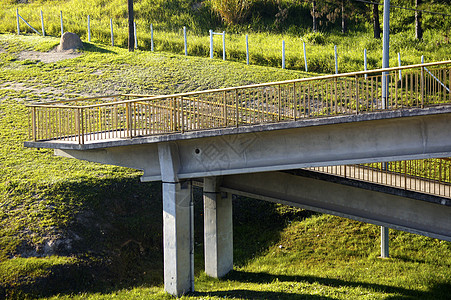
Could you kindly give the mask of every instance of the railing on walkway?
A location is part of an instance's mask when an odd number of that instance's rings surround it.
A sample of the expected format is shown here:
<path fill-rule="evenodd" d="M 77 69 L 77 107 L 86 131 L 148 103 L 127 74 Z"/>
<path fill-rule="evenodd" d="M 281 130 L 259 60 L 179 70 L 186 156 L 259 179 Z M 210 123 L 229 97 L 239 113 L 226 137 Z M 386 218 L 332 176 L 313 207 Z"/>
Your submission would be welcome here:
<path fill-rule="evenodd" d="M 309 78 L 212 90 L 160 96 L 130 95 L 117 95 L 101 97 L 74 99 L 55 102 L 30 104 L 30 138 L 34 141 L 55 140 L 82 144 L 101 140 L 142 136 L 246 125 L 277 122 L 344 114 L 357 114 L 381 110 L 392 110 L 411 107 L 423 107 L 441 104 L 451 104 L 451 94 L 449 89 L 451 80 L 451 61 L 433 63 Z M 386 76 L 387 90 L 386 97 L 382 98 L 382 76 Z"/>
<path fill-rule="evenodd" d="M 447 198 L 451 198 L 451 158 L 441 158 L 439 159 L 433 159 L 413 160 L 363 164 L 334 166 L 307 168 L 310 170 L 368 182 L 424 193 L 431 194 Z"/>

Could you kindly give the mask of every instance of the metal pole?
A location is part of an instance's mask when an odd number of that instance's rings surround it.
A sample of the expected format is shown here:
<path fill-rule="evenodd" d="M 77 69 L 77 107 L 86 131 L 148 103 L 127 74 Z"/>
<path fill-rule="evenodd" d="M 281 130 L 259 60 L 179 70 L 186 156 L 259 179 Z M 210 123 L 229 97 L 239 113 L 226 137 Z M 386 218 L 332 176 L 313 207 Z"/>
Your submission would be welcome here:
<path fill-rule="evenodd" d="M 223 38 L 223 59 L 225 62 L 226 58 L 225 43 L 225 31 L 223 31 L 223 32 L 222 36 L 223 34 L 222 40 Z"/>
<path fill-rule="evenodd" d="M 133 52 L 134 50 L 134 26 L 134 17 L 133 0 L 128 0 L 128 50 L 129 52 Z"/>
<path fill-rule="evenodd" d="M 387 227 L 381 226 L 381 257 L 384 258 L 388 258 L 389 256 L 389 228 Z"/>
<path fill-rule="evenodd" d="M 338 74 L 338 58 L 337 51 L 337 47 L 338 46 L 334 45 L 334 49 L 335 63 L 335 74 Z"/>
<path fill-rule="evenodd" d="M 367 50 L 365 47 L 364 52 L 364 70 L 367 71 Z M 365 76 L 365 79 L 367 79 L 367 74 L 363 75 Z"/>
<path fill-rule="evenodd" d="M 209 32 L 210 34 L 210 59 L 213 59 L 213 32 L 210 28 Z"/>
<path fill-rule="evenodd" d="M 249 64 L 249 45 L 248 40 L 248 36 L 246 33 L 246 62 L 248 66 Z"/>
<path fill-rule="evenodd" d="M 282 69 L 285 69 L 285 42 L 283 39 L 282 44 Z"/>
<path fill-rule="evenodd" d="M 398 66 L 401 67 L 401 56 L 399 52 L 398 53 Z M 399 80 L 402 81 L 402 72 L 403 71 L 399 70 Z"/>
<path fill-rule="evenodd" d="M 154 49 L 154 45 L 153 30 L 153 24 L 150 24 L 151 34 L 151 50 L 153 53 Z"/>
<path fill-rule="evenodd" d="M 134 47 L 135 49 L 139 48 L 137 46 L 137 35 L 136 28 L 136 24 L 134 21 L 133 25 L 134 33 Z"/>
<path fill-rule="evenodd" d="M 88 41 L 91 42 L 91 37 L 90 22 L 90 15 L 88 15 Z"/>
<path fill-rule="evenodd" d="M 113 47 L 114 45 L 114 38 L 113 25 L 112 18 L 110 18 L 110 23 L 111 37 L 111 41 Z"/>
<path fill-rule="evenodd" d="M 63 15 L 61 10 L 60 12 L 60 16 L 61 30 L 61 37 L 64 33 L 63 22 Z"/>
<path fill-rule="evenodd" d="M 19 16 L 18 9 L 16 9 L 17 26 L 17 34 L 20 35 L 20 29 Z"/>
<path fill-rule="evenodd" d="M 45 35 L 45 31 L 44 24 L 43 13 L 41 9 L 40 14 L 41 20 L 42 34 L 44 37 Z"/>
<path fill-rule="evenodd" d="M 384 0 L 383 21 L 383 55 L 382 68 L 389 68 L 389 32 L 390 28 L 389 23 L 390 0 Z M 383 109 L 387 108 L 388 104 L 389 90 L 388 92 L 389 77 L 388 79 L 389 73 L 387 72 L 383 72 L 382 81 L 382 107 Z"/>
<path fill-rule="evenodd" d="M 308 72 L 307 58 L 306 51 L 306 46 L 304 41 L 303 43 L 303 47 L 304 59 L 305 67 L 305 71 Z"/>
<path fill-rule="evenodd" d="M 185 56 L 189 55 L 188 54 L 187 45 L 187 37 L 186 30 L 186 26 L 183 27 L 184 40 L 184 44 Z"/>

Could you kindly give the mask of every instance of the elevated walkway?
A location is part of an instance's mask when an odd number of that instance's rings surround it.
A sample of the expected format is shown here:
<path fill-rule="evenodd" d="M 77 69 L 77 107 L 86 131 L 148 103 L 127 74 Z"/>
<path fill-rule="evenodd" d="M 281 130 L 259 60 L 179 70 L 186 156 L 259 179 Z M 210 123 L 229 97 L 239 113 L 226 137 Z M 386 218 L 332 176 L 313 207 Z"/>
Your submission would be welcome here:
<path fill-rule="evenodd" d="M 57 155 L 143 170 L 142 181 L 163 181 L 164 289 L 175 296 L 193 290 L 193 214 L 191 190 L 193 182 L 204 187 L 205 264 L 207 275 L 221 277 L 233 268 L 232 193 L 338 215 L 451 241 L 450 164 L 446 158 L 451 156 L 451 61 L 442 62 L 229 88 L 161 96 L 119 95 L 30 104 L 30 139 L 24 146 L 55 149 Z M 382 77 L 387 85 L 382 87 Z"/>

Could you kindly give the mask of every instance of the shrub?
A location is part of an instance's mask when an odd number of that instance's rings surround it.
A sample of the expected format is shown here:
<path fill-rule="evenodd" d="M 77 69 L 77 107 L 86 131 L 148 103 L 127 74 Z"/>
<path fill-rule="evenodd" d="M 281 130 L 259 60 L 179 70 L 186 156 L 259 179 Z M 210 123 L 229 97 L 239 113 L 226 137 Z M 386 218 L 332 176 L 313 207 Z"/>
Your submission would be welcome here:
<path fill-rule="evenodd" d="M 324 34 L 320 32 L 311 32 L 306 34 L 302 37 L 302 39 L 303 41 L 311 44 L 322 45 L 324 45 L 326 42 L 326 38 Z"/>
<path fill-rule="evenodd" d="M 248 13 L 252 0 L 210 0 L 213 10 L 220 15 L 225 22 L 230 25 L 238 24 L 244 20 Z"/>

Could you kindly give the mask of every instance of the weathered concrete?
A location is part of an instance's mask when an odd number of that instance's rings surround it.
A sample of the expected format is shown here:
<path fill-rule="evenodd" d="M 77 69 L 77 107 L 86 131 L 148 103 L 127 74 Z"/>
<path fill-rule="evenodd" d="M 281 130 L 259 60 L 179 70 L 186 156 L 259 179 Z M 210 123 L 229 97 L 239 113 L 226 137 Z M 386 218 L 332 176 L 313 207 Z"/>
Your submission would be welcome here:
<path fill-rule="evenodd" d="M 347 185 L 281 172 L 266 172 L 262 173 L 224 176 L 221 185 L 221 190 L 231 193 L 268 201 L 299 207 L 315 211 L 336 215 L 405 231 L 441 239 L 451 241 L 451 206 L 447 205 L 437 204 L 438 201 L 424 201 L 376 191 L 369 189 L 364 189 L 351 185 Z"/>
<path fill-rule="evenodd" d="M 221 178 L 217 177 L 205 177 L 203 187 L 204 197 L 204 235 L 205 271 L 207 275 L 218 278 L 225 276 L 230 271 L 233 269 L 233 233 L 232 210 L 232 199 L 230 193 L 221 193 L 219 189 Z"/>
<path fill-rule="evenodd" d="M 181 183 L 177 177 L 177 173 L 179 166 L 176 145 L 172 145 L 168 143 L 164 143 L 158 145 L 158 153 L 160 158 L 163 183 L 163 227 L 164 271 L 164 283 L 165 291 L 175 296 L 180 296 L 190 291 L 193 291 L 194 282 L 193 242 L 193 230 L 192 198 L 191 183 L 188 181 Z"/>
<path fill-rule="evenodd" d="M 296 127 L 276 130 L 200 138 L 175 141 L 179 152 L 180 166 L 177 176 L 181 179 L 293 169 L 310 167 L 414 159 L 451 156 L 451 113 L 445 114 L 421 115 L 402 118 L 380 119 L 355 122 L 303 127 Z M 81 159 L 135 168 L 144 170 L 142 181 L 151 181 L 162 180 L 155 143 L 124 146 L 85 151 L 73 150 L 56 150 L 56 154 Z"/>

